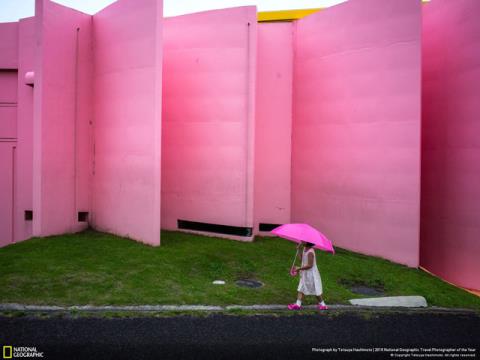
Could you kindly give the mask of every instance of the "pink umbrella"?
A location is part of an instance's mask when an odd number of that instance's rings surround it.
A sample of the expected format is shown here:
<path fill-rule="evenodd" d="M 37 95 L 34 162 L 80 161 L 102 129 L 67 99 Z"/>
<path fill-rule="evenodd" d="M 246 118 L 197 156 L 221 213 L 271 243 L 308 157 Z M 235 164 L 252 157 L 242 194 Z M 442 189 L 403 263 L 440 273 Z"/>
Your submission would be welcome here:
<path fill-rule="evenodd" d="M 325 251 L 330 252 L 333 254 L 335 253 L 333 246 L 330 240 L 324 235 L 319 231 L 307 224 L 286 224 L 278 227 L 272 230 L 271 232 L 276 235 L 283 238 L 299 243 L 303 241 L 308 242 L 314 244 L 315 248 Z"/>
<path fill-rule="evenodd" d="M 308 242 L 314 244 L 314 248 L 329 252 L 333 254 L 336 253 L 330 240 L 324 235 L 319 231 L 307 224 L 286 224 L 278 227 L 272 230 L 271 233 L 283 238 L 299 243 L 303 241 Z M 294 269 L 294 264 L 298 253 L 298 249 L 294 260 L 290 273 L 293 276 L 297 275 Z"/>

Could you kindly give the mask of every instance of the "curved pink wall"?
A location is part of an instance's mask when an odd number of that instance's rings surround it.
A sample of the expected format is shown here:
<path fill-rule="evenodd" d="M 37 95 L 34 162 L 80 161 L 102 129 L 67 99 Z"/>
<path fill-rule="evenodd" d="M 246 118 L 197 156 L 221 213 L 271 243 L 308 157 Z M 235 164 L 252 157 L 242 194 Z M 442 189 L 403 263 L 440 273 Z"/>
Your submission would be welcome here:
<path fill-rule="evenodd" d="M 35 31 L 36 37 L 33 137 L 33 236 L 43 236 L 78 231 L 86 227 L 88 223 L 78 223 L 77 212 L 88 208 L 88 185 L 85 179 L 88 175 L 91 162 L 83 160 L 89 157 L 89 148 L 83 144 L 88 141 L 88 125 L 91 120 L 91 104 L 90 100 L 91 88 L 91 16 L 79 12 L 46 0 L 36 0 Z"/>
<path fill-rule="evenodd" d="M 153 245 L 160 245 L 160 193 L 161 129 L 162 39 L 162 0 L 120 0 L 94 15 L 94 97 L 94 118 L 95 158 L 93 184 L 93 226 L 99 230 L 111 232 Z"/>
<path fill-rule="evenodd" d="M 419 0 L 366 0 L 346 2 L 297 21 L 294 75 L 294 103 L 292 163 L 292 222 L 309 222 L 320 229 L 337 245 L 366 254 L 379 256 L 410 266 L 418 266 L 420 179 L 420 43 L 421 5 Z"/>
<path fill-rule="evenodd" d="M 198 13 L 165 19 L 164 52 L 163 139 L 162 160 L 162 228 L 177 229 L 177 219 L 242 227 L 253 227 L 253 178 L 256 47 L 256 7 L 242 7 Z"/>
<path fill-rule="evenodd" d="M 478 17 L 480 13 L 480 3 L 476 0 L 443 1 L 434 0 L 423 7 L 423 50 L 422 115 L 423 119 L 422 132 L 422 190 L 421 265 L 450 282 L 467 288 L 480 289 L 480 100 L 480 23 Z"/>
<path fill-rule="evenodd" d="M 278 23 L 259 23 L 257 30 L 258 38 L 256 104 L 255 133 L 255 233 L 259 233 L 259 223 L 276 224 L 290 223 L 291 171 L 292 102 L 293 38 L 293 23 L 285 22 Z"/>

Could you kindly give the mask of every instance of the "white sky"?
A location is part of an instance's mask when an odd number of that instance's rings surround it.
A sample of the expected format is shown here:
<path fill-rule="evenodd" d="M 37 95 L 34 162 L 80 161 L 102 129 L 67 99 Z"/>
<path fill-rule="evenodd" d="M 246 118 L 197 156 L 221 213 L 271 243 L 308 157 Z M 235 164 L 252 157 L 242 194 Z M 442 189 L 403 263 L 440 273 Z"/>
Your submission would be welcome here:
<path fill-rule="evenodd" d="M 312 8 L 331 6 L 347 0 L 164 0 L 164 16 L 172 16 L 201 11 L 247 5 L 257 5 L 258 11 L 293 9 Z M 35 0 L 0 0 L 0 22 L 16 21 L 21 18 L 32 16 L 34 15 L 34 4 Z M 53 0 L 56 2 L 92 15 L 117 0 Z"/>

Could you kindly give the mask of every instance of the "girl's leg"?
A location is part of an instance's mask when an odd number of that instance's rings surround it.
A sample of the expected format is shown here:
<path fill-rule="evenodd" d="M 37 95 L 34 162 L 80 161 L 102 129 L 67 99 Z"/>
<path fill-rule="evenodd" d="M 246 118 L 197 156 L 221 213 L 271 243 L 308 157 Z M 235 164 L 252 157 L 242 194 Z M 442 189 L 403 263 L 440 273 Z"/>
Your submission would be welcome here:
<path fill-rule="evenodd" d="M 299 306 L 303 305 L 302 304 L 303 298 L 304 298 L 304 294 L 302 292 L 298 292 L 297 297 L 296 305 L 297 304 Z"/>
<path fill-rule="evenodd" d="M 328 308 L 325 303 L 323 298 L 323 294 L 321 294 L 317 296 L 316 297 L 318 301 L 318 306 L 320 310 L 324 310 L 328 309 Z"/>

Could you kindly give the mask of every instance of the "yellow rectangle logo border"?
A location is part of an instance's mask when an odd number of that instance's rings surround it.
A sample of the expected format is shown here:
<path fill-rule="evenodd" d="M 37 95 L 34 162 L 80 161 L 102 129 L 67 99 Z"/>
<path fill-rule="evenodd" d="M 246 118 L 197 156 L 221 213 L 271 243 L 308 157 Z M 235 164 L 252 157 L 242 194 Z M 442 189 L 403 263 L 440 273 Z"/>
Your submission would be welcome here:
<path fill-rule="evenodd" d="M 12 359 L 13 355 L 13 350 L 12 346 L 5 346 L 4 344 L 3 349 L 3 358 L 6 359 Z M 7 355 L 7 350 L 9 350 L 9 355 Z"/>

